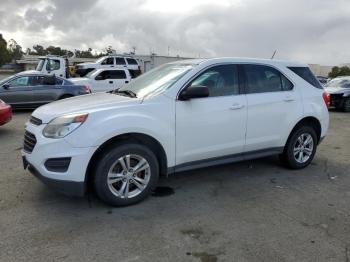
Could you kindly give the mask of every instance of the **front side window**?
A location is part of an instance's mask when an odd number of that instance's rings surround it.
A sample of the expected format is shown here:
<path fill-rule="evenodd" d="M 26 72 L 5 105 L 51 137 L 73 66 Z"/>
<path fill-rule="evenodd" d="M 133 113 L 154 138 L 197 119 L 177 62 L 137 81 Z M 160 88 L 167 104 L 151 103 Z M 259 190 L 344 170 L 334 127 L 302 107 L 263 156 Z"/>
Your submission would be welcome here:
<path fill-rule="evenodd" d="M 109 71 L 107 70 L 108 71 L 103 71 L 99 74 L 96 76 L 95 80 L 99 81 L 101 80 L 105 80 L 109 78 Z"/>
<path fill-rule="evenodd" d="M 47 67 L 47 71 L 59 70 L 60 68 L 60 62 L 59 60 L 49 59 L 48 60 Z"/>
<path fill-rule="evenodd" d="M 29 77 L 27 76 L 22 76 L 24 77 L 19 77 L 7 83 L 11 87 L 21 87 L 28 86 L 29 82 Z"/>
<path fill-rule="evenodd" d="M 243 65 L 245 74 L 246 82 L 246 93 L 250 94 L 257 93 L 272 92 L 287 91 L 293 89 L 293 84 L 281 73 L 277 70 L 271 67 L 263 65 Z"/>
<path fill-rule="evenodd" d="M 107 58 L 104 60 L 103 61 L 101 64 L 104 65 L 113 65 L 114 63 L 114 58 L 110 58 L 112 57 L 108 58 Z"/>
<path fill-rule="evenodd" d="M 110 75 L 110 79 L 126 79 L 126 75 L 125 71 L 121 70 L 113 70 L 109 72 Z"/>
<path fill-rule="evenodd" d="M 218 65 L 220 66 L 215 66 L 208 69 L 202 73 L 191 82 L 189 86 L 204 86 L 208 87 L 209 91 L 209 97 L 225 96 L 232 95 L 238 95 L 239 93 L 238 71 L 236 65 Z"/>
<path fill-rule="evenodd" d="M 302 78 L 310 84 L 317 88 L 322 89 L 323 89 L 322 85 L 320 83 L 311 71 L 309 67 L 288 67 L 288 68 L 300 77 Z"/>
<path fill-rule="evenodd" d="M 116 65 L 125 65 L 126 63 L 125 64 L 125 59 L 121 57 L 117 57 L 115 58 L 116 62 Z"/>

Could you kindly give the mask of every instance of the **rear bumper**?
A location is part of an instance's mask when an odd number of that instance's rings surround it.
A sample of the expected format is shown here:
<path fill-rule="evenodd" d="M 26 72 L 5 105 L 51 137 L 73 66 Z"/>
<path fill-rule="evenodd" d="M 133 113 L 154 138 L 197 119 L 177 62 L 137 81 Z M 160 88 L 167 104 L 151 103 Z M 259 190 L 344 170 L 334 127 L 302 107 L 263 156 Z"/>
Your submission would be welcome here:
<path fill-rule="evenodd" d="M 28 169 L 32 174 L 45 184 L 56 191 L 63 194 L 67 196 L 80 197 L 84 196 L 86 190 L 84 182 L 67 181 L 63 180 L 58 180 L 50 178 L 44 176 L 32 165 L 27 161 L 25 157 L 24 156 L 23 161 L 24 167 Z"/>

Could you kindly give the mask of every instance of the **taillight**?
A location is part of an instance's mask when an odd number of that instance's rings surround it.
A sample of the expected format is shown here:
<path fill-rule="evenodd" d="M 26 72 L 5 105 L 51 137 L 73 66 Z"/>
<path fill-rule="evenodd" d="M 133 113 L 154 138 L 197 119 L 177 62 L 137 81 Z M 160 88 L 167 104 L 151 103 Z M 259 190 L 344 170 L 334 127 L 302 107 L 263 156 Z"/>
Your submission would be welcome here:
<path fill-rule="evenodd" d="M 83 91 L 83 92 L 87 93 L 91 93 L 91 91 L 88 85 L 83 85 L 82 89 Z"/>
<path fill-rule="evenodd" d="M 330 105 L 330 94 L 325 91 L 324 91 L 322 95 L 324 101 L 327 107 L 327 109 Z"/>

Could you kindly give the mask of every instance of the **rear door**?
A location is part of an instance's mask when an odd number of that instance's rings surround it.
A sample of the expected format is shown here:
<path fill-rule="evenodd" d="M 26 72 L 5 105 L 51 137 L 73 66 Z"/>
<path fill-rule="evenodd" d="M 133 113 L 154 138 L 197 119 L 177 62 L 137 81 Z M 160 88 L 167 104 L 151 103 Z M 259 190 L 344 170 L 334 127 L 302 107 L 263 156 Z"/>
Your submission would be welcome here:
<path fill-rule="evenodd" d="M 29 107 L 32 105 L 33 101 L 33 92 L 32 94 L 33 89 L 31 85 L 31 81 L 30 76 L 19 76 L 9 81 L 2 86 L 0 92 L 0 98 L 6 102 L 7 103 L 12 105 L 16 107 Z"/>
<path fill-rule="evenodd" d="M 63 81 L 62 79 L 56 78 L 56 82 L 54 83 L 45 83 L 44 79 L 46 78 L 43 76 L 34 76 L 33 78 L 32 76 L 33 97 L 33 101 L 38 104 L 43 104 L 51 102 L 57 100 L 58 97 L 57 97 L 60 92 L 59 88 L 61 84 L 62 85 Z"/>
<path fill-rule="evenodd" d="M 120 70 L 111 70 L 110 73 L 110 77 L 109 81 L 113 81 L 113 89 L 119 88 L 128 83 L 129 83 L 130 78 L 127 75 L 127 74 L 126 70 L 122 69 Z"/>
<path fill-rule="evenodd" d="M 285 139 L 290 133 L 290 127 L 297 117 L 302 114 L 303 109 L 300 97 L 294 87 L 293 83 L 283 74 L 277 69 L 271 66 L 263 65 L 250 64 L 248 65 L 243 65 L 243 74 L 245 77 L 245 88 L 248 108 L 247 129 L 245 152 L 250 152 L 260 150 L 277 150 L 284 146 Z"/>

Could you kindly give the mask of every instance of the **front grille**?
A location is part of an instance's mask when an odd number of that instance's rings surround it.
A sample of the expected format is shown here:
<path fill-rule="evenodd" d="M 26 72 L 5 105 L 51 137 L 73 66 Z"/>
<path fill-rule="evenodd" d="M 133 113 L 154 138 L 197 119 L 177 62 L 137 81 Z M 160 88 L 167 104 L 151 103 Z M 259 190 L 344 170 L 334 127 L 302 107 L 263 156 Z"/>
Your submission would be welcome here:
<path fill-rule="evenodd" d="M 30 124 L 31 123 L 38 126 L 42 124 L 42 120 L 37 118 L 33 116 L 31 116 L 29 122 L 30 120 Z"/>
<path fill-rule="evenodd" d="M 27 131 L 25 131 L 24 137 L 24 141 L 23 148 L 25 152 L 31 153 L 33 150 L 37 142 L 35 135 Z"/>

